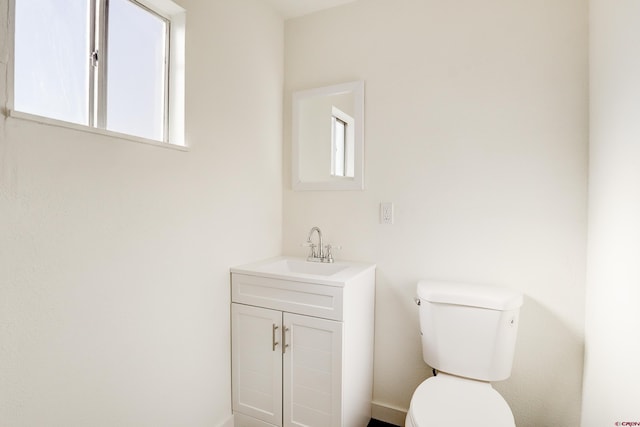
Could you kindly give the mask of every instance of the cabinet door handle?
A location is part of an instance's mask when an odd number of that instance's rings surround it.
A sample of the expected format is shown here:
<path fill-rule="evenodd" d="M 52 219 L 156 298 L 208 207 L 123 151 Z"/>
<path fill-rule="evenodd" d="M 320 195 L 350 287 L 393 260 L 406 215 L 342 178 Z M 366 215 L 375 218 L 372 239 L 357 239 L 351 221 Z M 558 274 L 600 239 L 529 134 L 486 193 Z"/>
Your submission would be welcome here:
<path fill-rule="evenodd" d="M 279 327 L 275 324 L 273 324 L 272 327 L 272 351 L 275 351 L 276 346 L 279 344 L 276 340 L 276 331 L 278 328 Z"/>
<path fill-rule="evenodd" d="M 286 348 L 290 345 L 286 343 L 286 334 L 289 330 L 289 328 L 285 326 L 283 327 L 282 336 L 282 342 L 283 340 L 282 347 L 282 353 L 285 354 L 286 350 Z"/>

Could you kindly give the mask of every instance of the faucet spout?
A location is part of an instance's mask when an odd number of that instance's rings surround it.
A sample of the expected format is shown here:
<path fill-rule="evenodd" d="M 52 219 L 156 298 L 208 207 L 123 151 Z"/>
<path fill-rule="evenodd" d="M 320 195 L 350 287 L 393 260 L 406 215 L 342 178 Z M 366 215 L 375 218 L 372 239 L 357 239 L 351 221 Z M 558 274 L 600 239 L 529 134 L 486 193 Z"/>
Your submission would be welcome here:
<path fill-rule="evenodd" d="M 311 244 L 311 254 L 308 258 L 309 261 L 324 261 L 324 249 L 321 230 L 315 225 L 310 231 L 307 239 L 307 243 Z M 314 232 L 317 232 L 318 236 L 318 250 L 316 253 L 315 247 L 312 243 L 312 237 Z"/>

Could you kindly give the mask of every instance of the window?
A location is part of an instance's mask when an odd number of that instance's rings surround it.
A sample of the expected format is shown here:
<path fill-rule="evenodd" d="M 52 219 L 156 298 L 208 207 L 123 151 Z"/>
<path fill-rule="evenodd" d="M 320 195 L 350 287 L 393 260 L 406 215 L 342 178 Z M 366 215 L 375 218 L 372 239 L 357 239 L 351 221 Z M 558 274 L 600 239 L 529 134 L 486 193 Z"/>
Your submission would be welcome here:
<path fill-rule="evenodd" d="M 353 178 L 355 174 L 354 158 L 355 152 L 355 142 L 354 119 L 349 115 L 334 106 L 332 107 L 331 128 L 332 143 L 331 162 L 331 175 L 338 177 L 346 177 Z"/>
<path fill-rule="evenodd" d="M 183 109 L 184 83 L 182 65 L 184 61 L 184 10 L 168 0 L 38 0 L 13 0 L 15 13 L 14 26 L 13 111 L 158 142 L 184 145 Z"/>
<path fill-rule="evenodd" d="M 346 160 L 345 156 L 346 150 L 345 144 L 347 139 L 346 135 L 347 131 L 347 123 L 339 118 L 334 116 L 332 118 L 332 137 L 334 154 L 333 157 L 333 166 L 332 175 L 337 176 L 345 176 L 345 164 Z"/>

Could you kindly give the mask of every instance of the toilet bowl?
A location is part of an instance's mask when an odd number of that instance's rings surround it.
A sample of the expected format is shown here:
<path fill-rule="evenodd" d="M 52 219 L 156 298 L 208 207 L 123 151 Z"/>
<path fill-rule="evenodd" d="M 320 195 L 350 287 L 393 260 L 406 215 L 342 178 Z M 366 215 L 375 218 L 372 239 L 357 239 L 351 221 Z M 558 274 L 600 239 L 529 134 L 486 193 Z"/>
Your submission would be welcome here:
<path fill-rule="evenodd" d="M 435 281 L 420 281 L 417 286 L 421 340 L 424 360 L 427 364 L 438 371 L 438 375 L 422 382 L 413 394 L 405 423 L 405 427 L 463 427 L 469 425 L 484 427 L 515 427 L 514 417 L 506 401 L 492 386 L 490 382 L 505 380 L 511 373 L 519 320 L 519 313 L 523 300 L 522 294 L 511 290 L 495 286 Z"/>
<path fill-rule="evenodd" d="M 488 382 L 473 380 L 440 373 L 436 376 L 429 378 L 420 384 L 414 393 L 406 419 L 405 427 L 461 427 L 465 426 L 484 427 L 515 427 L 513 415 L 506 401 Z"/>

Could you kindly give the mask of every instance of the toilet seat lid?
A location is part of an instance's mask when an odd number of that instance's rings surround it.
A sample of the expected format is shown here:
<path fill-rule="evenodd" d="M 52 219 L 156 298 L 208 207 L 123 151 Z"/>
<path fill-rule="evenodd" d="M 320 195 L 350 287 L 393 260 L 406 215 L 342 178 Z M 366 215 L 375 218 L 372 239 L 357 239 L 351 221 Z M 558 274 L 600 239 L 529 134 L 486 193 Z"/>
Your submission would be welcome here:
<path fill-rule="evenodd" d="M 430 378 L 420 384 L 414 393 L 411 401 L 409 413 L 413 422 L 416 427 L 426 427 L 435 426 L 439 427 L 472 425 L 482 427 L 515 427 L 513 415 L 507 403 L 501 395 L 487 382 L 471 380 L 440 373 L 435 377 Z"/>

